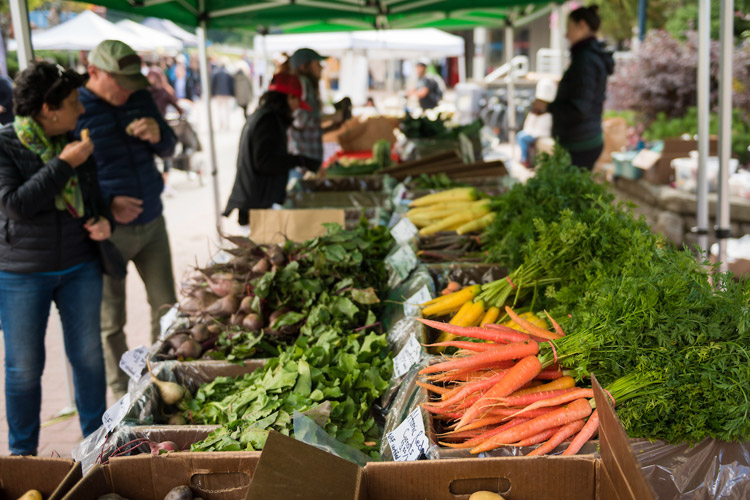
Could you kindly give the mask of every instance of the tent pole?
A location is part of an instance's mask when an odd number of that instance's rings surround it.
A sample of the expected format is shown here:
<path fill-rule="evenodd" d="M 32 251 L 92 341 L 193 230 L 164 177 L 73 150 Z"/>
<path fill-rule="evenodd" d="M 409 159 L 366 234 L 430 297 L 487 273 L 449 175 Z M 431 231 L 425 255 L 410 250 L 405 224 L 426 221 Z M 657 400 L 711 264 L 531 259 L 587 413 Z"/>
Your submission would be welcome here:
<path fill-rule="evenodd" d="M 702 252 L 708 252 L 708 233 L 709 223 L 708 204 L 707 161 L 709 145 L 709 105 L 710 51 L 710 0 L 699 0 L 698 19 L 698 56 L 697 79 L 698 129 L 698 168 L 697 191 L 697 227 L 695 231 L 698 238 L 698 244 Z"/>
<path fill-rule="evenodd" d="M 515 159 L 516 112 L 515 89 L 514 75 L 512 61 L 514 54 L 514 31 L 513 26 L 510 21 L 507 21 L 504 31 L 505 33 L 505 58 L 506 62 L 509 66 L 509 70 L 507 78 L 507 116 L 508 138 L 512 152 L 512 159 Z"/>
<path fill-rule="evenodd" d="M 215 148 L 213 124 L 211 109 L 211 93 L 209 68 L 207 55 L 206 20 L 201 20 L 197 29 L 199 56 L 201 76 L 202 102 L 204 110 L 203 115 L 207 119 L 208 131 L 207 153 L 211 173 L 214 196 L 215 219 L 217 232 L 221 233 L 222 219 L 222 211 L 220 205 L 220 197 L 217 164 Z"/>
<path fill-rule="evenodd" d="M 719 92 L 719 169 L 718 202 L 716 235 L 719 243 L 719 259 L 721 271 L 727 271 L 727 240 L 730 236 L 731 229 L 729 193 L 729 164 L 731 157 L 732 115 L 732 82 L 733 34 L 734 0 L 723 0 L 721 4 L 720 17 L 720 31 Z"/>
<path fill-rule="evenodd" d="M 30 31 L 28 13 L 28 8 L 26 0 L 10 0 L 10 6 L 12 23 L 17 44 L 17 52 L 19 67 L 19 71 L 22 71 L 28 67 L 29 63 L 34 58 L 33 49 L 31 43 Z"/>
<path fill-rule="evenodd" d="M 466 57 L 463 55 L 459 56 L 458 57 L 458 66 L 459 82 L 461 83 L 465 83 L 466 81 Z"/>

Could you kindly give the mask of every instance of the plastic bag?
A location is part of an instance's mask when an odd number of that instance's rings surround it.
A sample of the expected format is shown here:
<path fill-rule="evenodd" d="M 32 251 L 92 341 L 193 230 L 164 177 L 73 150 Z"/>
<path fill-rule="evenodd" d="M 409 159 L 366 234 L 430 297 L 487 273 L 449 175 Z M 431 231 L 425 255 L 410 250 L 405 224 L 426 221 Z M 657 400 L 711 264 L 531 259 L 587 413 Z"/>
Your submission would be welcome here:
<path fill-rule="evenodd" d="M 294 435 L 295 439 L 325 451 L 363 467 L 372 460 L 369 456 L 358 450 L 338 441 L 331 436 L 312 419 L 295 410 L 293 416 Z"/>
<path fill-rule="evenodd" d="M 398 427 L 414 409 L 418 408 L 422 403 L 426 402 L 426 393 L 416 383 L 418 379 L 418 372 L 428 364 L 427 358 L 423 357 L 420 361 L 414 365 L 404 377 L 394 397 L 386 409 L 386 422 L 384 428 L 384 436 Z M 383 459 L 389 461 L 393 460 L 392 454 L 387 439 L 382 439 L 380 452 Z M 428 429 L 428 422 L 425 422 L 425 429 Z"/>
<path fill-rule="evenodd" d="M 418 265 L 411 273 L 408 279 L 402 282 L 397 286 L 389 288 L 388 294 L 385 300 L 385 306 L 381 317 L 381 321 L 386 331 L 390 331 L 394 324 L 405 316 L 404 303 L 416 294 L 425 286 L 431 296 L 435 297 L 435 288 L 434 283 L 426 267 L 422 265 Z"/>

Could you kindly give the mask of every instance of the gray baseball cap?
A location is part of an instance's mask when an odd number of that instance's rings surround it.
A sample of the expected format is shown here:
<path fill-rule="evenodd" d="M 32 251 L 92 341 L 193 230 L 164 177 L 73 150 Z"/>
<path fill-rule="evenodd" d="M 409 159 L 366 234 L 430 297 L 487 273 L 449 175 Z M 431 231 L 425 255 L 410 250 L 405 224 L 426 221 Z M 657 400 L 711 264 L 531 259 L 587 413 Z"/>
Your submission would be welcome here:
<path fill-rule="evenodd" d="M 111 74 L 122 87 L 128 90 L 134 91 L 143 89 L 149 86 L 149 80 L 141 73 L 141 66 L 142 62 L 140 56 L 129 46 L 123 42 L 116 40 L 105 40 L 91 51 L 88 58 L 88 63 Z"/>
<path fill-rule="evenodd" d="M 323 61 L 329 58 L 327 56 L 323 56 L 316 52 L 315 50 L 307 48 L 303 48 L 295 51 L 289 60 L 292 68 L 295 69 L 299 68 L 315 60 Z"/>

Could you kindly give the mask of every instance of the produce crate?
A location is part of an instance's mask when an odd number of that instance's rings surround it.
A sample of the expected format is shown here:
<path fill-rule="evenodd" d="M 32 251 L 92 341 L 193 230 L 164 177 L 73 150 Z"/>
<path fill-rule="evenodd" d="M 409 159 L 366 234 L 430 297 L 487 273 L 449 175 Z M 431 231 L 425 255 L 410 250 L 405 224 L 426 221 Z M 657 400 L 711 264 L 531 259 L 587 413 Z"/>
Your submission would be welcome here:
<path fill-rule="evenodd" d="M 368 176 L 337 177 L 333 178 L 316 178 L 301 180 L 298 181 L 298 191 L 311 193 L 349 191 L 359 191 L 374 192 L 383 190 L 383 176 L 379 175 L 372 175 Z"/>
<path fill-rule="evenodd" d="M 81 465 L 71 459 L 30 457 L 0 457 L 0 500 L 16 500 L 28 491 L 33 489 L 40 492 L 44 500 L 61 500 L 82 477 Z"/>
<path fill-rule="evenodd" d="M 147 443 L 134 448 L 136 445 L 135 440 L 146 439 L 151 442 L 156 443 L 171 441 L 175 443 L 177 451 L 189 451 L 191 445 L 204 439 L 214 430 L 219 427 L 214 425 L 166 425 L 162 426 L 120 426 L 108 437 L 100 452 L 100 461 L 105 464 L 114 452 L 118 450 L 123 454 L 117 456 L 131 456 L 145 454 L 149 454 L 150 450 Z"/>
<path fill-rule="evenodd" d="M 114 458 L 107 465 L 94 467 L 68 494 L 64 496 L 64 500 L 93 500 L 110 493 L 116 493 L 125 498 L 135 500 L 163 500 L 169 491 L 178 486 L 189 486 L 195 498 L 201 498 L 205 500 L 244 500 L 259 460 L 260 453 L 242 452 L 225 452 L 223 453 L 171 453 L 159 456 L 145 455 L 132 457 Z"/>

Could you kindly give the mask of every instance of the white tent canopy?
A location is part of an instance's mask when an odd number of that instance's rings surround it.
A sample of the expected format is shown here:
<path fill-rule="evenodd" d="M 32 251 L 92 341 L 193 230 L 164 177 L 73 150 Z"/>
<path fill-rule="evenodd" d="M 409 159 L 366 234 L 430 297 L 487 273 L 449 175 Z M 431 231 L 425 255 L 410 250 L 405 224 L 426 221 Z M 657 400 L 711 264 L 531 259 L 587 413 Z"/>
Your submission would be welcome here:
<path fill-rule="evenodd" d="M 283 52 L 291 53 L 300 48 L 310 47 L 323 54 L 338 57 L 348 50 L 365 50 L 371 59 L 405 59 L 422 57 L 433 58 L 464 56 L 464 39 L 432 27 L 426 29 L 375 31 L 343 32 L 281 35 L 269 35 L 265 37 L 266 48 L 271 55 Z"/>
<path fill-rule="evenodd" d="M 194 47 L 198 46 L 198 37 L 180 27 L 173 22 L 169 20 L 154 18 L 147 18 L 142 23 L 143 25 L 166 34 L 174 38 L 181 40 L 185 46 Z"/>
<path fill-rule="evenodd" d="M 150 46 L 155 52 L 168 51 L 174 52 L 183 50 L 183 42 L 180 40 L 165 33 L 127 19 L 116 23 L 117 26 L 129 32 L 133 35 L 139 37 L 142 41 Z"/>
<path fill-rule="evenodd" d="M 31 37 L 34 50 L 57 50 L 61 51 L 92 50 L 103 40 L 114 39 L 123 41 L 137 51 L 149 51 L 153 49 L 148 40 L 144 40 L 128 31 L 123 29 L 99 16 L 91 11 L 84 11 L 69 21 L 43 31 L 37 30 L 32 32 Z M 16 50 L 15 43 L 9 43 L 9 50 Z"/>

